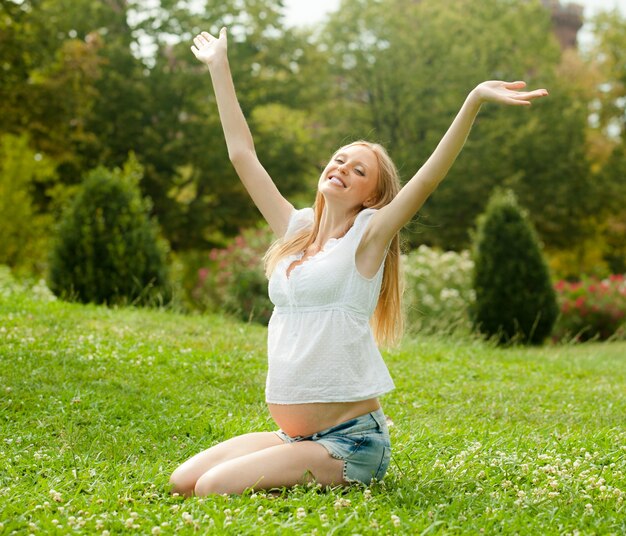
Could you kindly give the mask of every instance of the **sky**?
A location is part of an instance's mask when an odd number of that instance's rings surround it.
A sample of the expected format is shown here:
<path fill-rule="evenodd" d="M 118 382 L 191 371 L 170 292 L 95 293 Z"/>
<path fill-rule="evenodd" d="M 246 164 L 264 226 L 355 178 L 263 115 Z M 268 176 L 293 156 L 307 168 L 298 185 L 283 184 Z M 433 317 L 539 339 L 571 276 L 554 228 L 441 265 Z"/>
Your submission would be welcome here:
<path fill-rule="evenodd" d="M 286 9 L 286 20 L 289 25 L 304 25 L 320 21 L 327 12 L 335 10 L 338 6 L 341 0 L 285 0 Z M 626 0 L 577 0 L 574 2 L 560 1 L 564 4 L 571 3 L 583 4 L 585 17 L 588 17 L 602 10 L 618 8 L 626 15 Z M 578 35 L 581 46 L 583 46 L 591 39 L 588 24 L 581 29 Z"/>

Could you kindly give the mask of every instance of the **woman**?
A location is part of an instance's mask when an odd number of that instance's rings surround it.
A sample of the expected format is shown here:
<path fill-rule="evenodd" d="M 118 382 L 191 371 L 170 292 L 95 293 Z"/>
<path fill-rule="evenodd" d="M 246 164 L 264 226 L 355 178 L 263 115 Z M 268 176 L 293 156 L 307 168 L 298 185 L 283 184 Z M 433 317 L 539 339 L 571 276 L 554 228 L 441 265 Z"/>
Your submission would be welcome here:
<path fill-rule="evenodd" d="M 174 492 L 191 495 L 242 493 L 246 488 L 263 489 L 287 487 L 311 481 L 331 486 L 382 479 L 390 462 L 389 432 L 377 397 L 393 389 L 393 383 L 374 341 L 390 340 L 398 336 L 401 328 L 398 265 L 399 255 L 398 232 L 412 218 L 447 173 L 461 149 L 481 104 L 488 101 L 528 106 L 533 99 L 547 95 L 545 88 L 524 93 L 525 82 L 487 81 L 472 89 L 453 123 L 430 158 L 401 190 L 394 165 L 380 145 L 357 141 L 339 149 L 321 174 L 314 208 L 297 210 L 282 196 L 256 157 L 252 137 L 237 100 L 227 59 L 227 35 L 224 27 L 217 38 L 204 31 L 194 38 L 193 54 L 209 68 L 231 161 L 248 192 L 278 238 L 266 256 L 270 298 L 276 306 L 268 329 L 268 371 L 266 398 L 271 415 L 280 428 L 278 432 L 251 433 L 232 438 L 194 456 L 177 468 L 170 479 Z"/>

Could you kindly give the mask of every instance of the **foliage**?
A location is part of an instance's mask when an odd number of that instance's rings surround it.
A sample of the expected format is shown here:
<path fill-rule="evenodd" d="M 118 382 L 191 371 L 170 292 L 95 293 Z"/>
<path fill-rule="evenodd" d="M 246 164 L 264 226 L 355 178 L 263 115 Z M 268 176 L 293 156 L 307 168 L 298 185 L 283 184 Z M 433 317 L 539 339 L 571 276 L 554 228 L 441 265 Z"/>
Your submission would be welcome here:
<path fill-rule="evenodd" d="M 558 312 L 558 308 L 547 265 L 542 256 L 538 240 L 530 223 L 518 205 L 513 193 L 509 191 L 495 193 L 489 201 L 486 211 L 479 220 L 475 237 L 474 250 L 475 267 L 473 284 L 476 294 L 476 302 L 472 310 L 472 322 L 480 332 L 490 337 L 495 336 L 499 342 L 541 343 L 551 332 Z"/>
<path fill-rule="evenodd" d="M 142 169 L 132 157 L 123 170 L 117 169 L 112 172 L 104 168 L 98 168 L 89 174 L 72 205 L 59 225 L 58 236 L 51 253 L 49 281 L 50 287 L 55 294 L 64 298 L 87 302 L 115 304 L 132 302 L 140 304 L 167 303 L 172 299 L 166 263 L 166 245 L 159 239 L 157 223 L 148 218 L 149 203 L 141 198 L 138 186 Z"/>
<path fill-rule="evenodd" d="M 560 314 L 554 331 L 553 338 L 558 341 L 566 339 L 581 342 L 593 339 L 606 340 L 610 338 L 626 338 L 626 280 L 622 274 L 617 274 L 603 280 L 592 278 L 586 278 L 581 281 L 571 282 L 560 280 L 555 286 L 560 306 Z"/>
<path fill-rule="evenodd" d="M 140 0 L 124 2 L 92 2 L 88 0 L 12 0 L 2 4 L 0 62 L 5 67 L 0 85 L 0 131 L 30 134 L 35 150 L 54 158 L 60 184 L 69 187 L 78 183 L 87 171 L 101 165 L 111 168 L 122 165 L 131 150 L 145 168 L 141 192 L 153 200 L 153 215 L 160 220 L 165 235 L 176 251 L 200 249 L 219 244 L 243 227 L 255 224 L 259 216 L 229 162 L 208 72 L 195 60 L 189 50 L 192 36 L 202 30 L 217 31 L 223 24 L 229 27 L 229 56 L 238 93 L 245 114 L 264 133 L 270 129 L 271 118 L 264 107 L 280 104 L 290 113 L 287 128 L 271 129 L 267 140 L 260 140 L 259 153 L 268 169 L 276 172 L 275 181 L 286 196 L 313 189 L 317 178 L 315 168 L 325 149 L 310 143 L 322 137 L 322 130 L 308 111 L 314 108 L 323 90 L 310 82 L 310 77 L 319 74 L 318 66 L 327 64 L 316 51 L 306 52 L 308 36 L 286 29 L 281 18 L 282 1 L 208 0 L 202 10 L 170 0 L 157 1 L 148 11 Z M 303 135 L 309 141 L 295 151 L 276 151 L 275 143 L 288 149 L 292 139 L 300 140 Z M 37 194 L 44 197 L 45 184 Z"/>
<path fill-rule="evenodd" d="M 406 325 L 409 332 L 432 333 L 469 332 L 471 328 L 467 308 L 474 302 L 475 294 L 471 286 L 472 282 L 473 262 L 468 251 L 458 253 L 450 251 L 442 252 L 422 244 L 420 247 L 403 256 L 403 266 L 405 286 L 403 297 L 406 314 Z"/>
<path fill-rule="evenodd" d="M 0 377 L 2 386 L 0 470 L 0 531 L 7 534 L 181 534 L 267 535 L 284 534 L 514 534 L 625 534 L 623 510 L 626 496 L 625 454 L 626 370 L 623 366 L 626 343 L 534 348 L 500 348 L 475 340 L 425 337 L 406 341 L 392 353 L 383 354 L 398 387 L 381 402 L 389 420 L 394 459 L 383 482 L 364 488 L 320 490 L 312 485 L 269 493 L 259 492 L 236 496 L 186 499 L 169 494 L 168 477 L 187 458 L 235 435 L 276 429 L 263 403 L 266 329 L 213 316 L 185 316 L 162 311 L 122 308 L 112 311 L 99 306 L 28 301 L 16 298 L 0 301 Z"/>
<path fill-rule="evenodd" d="M 608 247 L 604 238 L 599 232 L 596 235 L 582 241 L 576 249 L 556 250 L 545 251 L 551 273 L 555 279 L 564 279 L 573 280 L 579 278 L 581 273 L 600 278 L 607 277 L 611 272 L 609 267 L 604 258 Z"/>
<path fill-rule="evenodd" d="M 313 157 L 316 153 L 316 142 L 309 124 L 310 120 L 308 114 L 301 110 L 295 110 L 281 104 L 271 104 L 257 107 L 253 110 L 250 120 L 251 128 L 257 140 L 255 146 L 260 159 L 265 165 L 269 174 L 277 179 L 281 192 L 302 192 L 303 176 L 312 179 L 306 182 L 312 187 L 306 190 L 309 199 L 314 198 L 314 181 L 320 175 Z"/>
<path fill-rule="evenodd" d="M 214 311 L 222 310 L 236 316 L 245 321 L 253 321 L 268 324 L 273 308 L 268 296 L 266 279 L 263 268 L 263 257 L 268 248 L 273 237 L 268 228 L 252 228 L 244 230 L 225 248 L 213 248 L 209 254 L 210 265 L 199 270 L 197 288 L 192 292 L 197 304 L 204 308 Z"/>
<path fill-rule="evenodd" d="M 611 11 L 599 12 L 592 21 L 595 38 L 594 49 L 591 54 L 593 60 L 602 75 L 602 91 L 598 93 L 599 107 L 596 114 L 596 118 L 602 127 L 606 128 L 610 126 L 618 128 L 622 139 L 626 130 L 626 104 L 623 97 L 626 86 L 626 16 L 617 9 Z"/>
<path fill-rule="evenodd" d="M 626 272 L 626 182 L 624 178 L 626 174 L 626 135 L 620 144 L 614 147 L 599 175 L 599 179 L 605 192 L 604 201 L 608 216 L 605 220 L 602 231 L 603 239 L 606 244 L 604 251 L 604 258 L 613 273 Z"/>
<path fill-rule="evenodd" d="M 622 10 L 615 9 L 611 11 L 599 12 L 590 22 L 594 37 L 592 46 L 582 53 L 593 76 L 589 76 L 594 84 L 593 105 L 589 107 L 589 151 L 594 159 L 595 177 L 602 195 L 601 214 L 602 239 L 604 243 L 604 258 L 611 273 L 622 273 L 626 270 L 626 183 L 623 179 L 626 174 L 626 101 L 624 97 L 626 86 L 626 18 Z M 581 270 L 577 275 L 588 272 Z"/>
<path fill-rule="evenodd" d="M 484 79 L 525 79 L 531 87 L 548 87 L 551 97 L 523 109 L 484 105 L 456 165 L 420 213 L 422 233 L 406 235 L 412 246 L 424 243 L 459 250 L 468 246 L 468 230 L 496 184 L 512 188 L 529 211 L 538 232 L 548 247 L 587 259 L 599 228 L 603 236 L 603 259 L 613 272 L 624 271 L 624 143 L 611 133 L 623 130 L 623 17 L 616 12 L 599 17 L 595 23 L 598 44 L 585 63 L 575 51 L 561 53 L 551 33 L 550 11 L 541 2 L 453 0 L 344 0 L 323 26 L 299 30 L 285 26 L 283 0 L 207 0 L 199 10 L 193 1 L 160 0 L 147 9 L 141 0 L 94 2 L 90 0 L 7 0 L 0 10 L 0 117 L 0 134 L 28 135 L 30 148 L 55 167 L 54 174 L 31 183 L 30 191 L 37 213 L 54 219 L 88 171 L 100 165 L 110 168 L 122 165 L 131 150 L 144 167 L 141 193 L 153 200 L 152 215 L 157 217 L 173 250 L 180 254 L 218 247 L 243 228 L 255 225 L 260 218 L 229 162 L 208 73 L 188 51 L 192 36 L 201 30 L 215 32 L 224 25 L 229 27 L 229 56 L 239 100 L 255 136 L 257 153 L 284 195 L 295 201 L 314 191 L 319 167 L 338 145 L 355 138 L 373 138 L 387 146 L 406 179 L 429 157 L 471 88 Z"/>
<path fill-rule="evenodd" d="M 9 267 L 4 265 L 0 265 L 0 301 L 14 300 L 19 296 L 27 296 L 36 301 L 55 301 L 57 298 L 48 288 L 45 281 L 42 279 L 36 281 L 27 279 L 18 280 L 14 275 Z"/>
<path fill-rule="evenodd" d="M 18 137 L 6 134 L 0 137 L 0 263 L 28 271 L 40 270 L 45 261 L 45 251 L 51 223 L 51 216 L 38 208 L 33 191 L 38 183 L 49 181 L 54 175 L 54 166 L 50 159 L 32 150 L 25 135 Z"/>
<path fill-rule="evenodd" d="M 559 47 L 551 34 L 549 10 L 539 2 L 452 0 L 390 0 L 378 2 L 344 0 L 340 10 L 329 19 L 327 30 L 320 34 L 327 44 L 342 89 L 337 96 L 346 112 L 340 115 L 334 110 L 330 119 L 342 135 L 353 135 L 357 127 L 387 145 L 406 180 L 425 162 L 452 121 L 468 92 L 484 79 L 525 80 L 530 87 L 549 87 L 551 97 L 524 109 L 484 104 L 461 154 L 444 181 L 420 212 L 420 220 L 427 224 L 406 238 L 414 245 L 425 242 L 456 251 L 468 246 L 468 232 L 496 184 L 512 188 L 531 211 L 531 218 L 543 238 L 555 247 L 572 247 L 585 231 L 580 219 L 601 196 L 589 174 L 589 165 L 585 157 L 586 95 L 574 93 L 554 74 L 560 61 Z"/>

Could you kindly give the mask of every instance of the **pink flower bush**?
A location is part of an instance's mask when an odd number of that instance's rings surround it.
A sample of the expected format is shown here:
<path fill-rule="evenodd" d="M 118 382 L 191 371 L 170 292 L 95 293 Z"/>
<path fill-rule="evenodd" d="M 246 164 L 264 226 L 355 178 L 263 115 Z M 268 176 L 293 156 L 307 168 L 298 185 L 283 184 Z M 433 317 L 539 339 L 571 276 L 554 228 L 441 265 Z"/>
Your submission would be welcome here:
<path fill-rule="evenodd" d="M 565 339 L 572 339 L 578 341 L 584 341 L 592 339 L 606 340 L 612 337 L 617 338 L 626 338 L 626 279 L 621 273 L 602 280 L 587 278 L 577 282 L 558 281 L 555 286 L 560 308 L 560 315 L 554 330 L 553 338 L 558 341 Z"/>
<path fill-rule="evenodd" d="M 269 320 L 273 307 L 267 295 L 267 280 L 264 275 L 263 257 L 272 240 L 272 233 L 267 229 L 248 229 L 243 231 L 225 248 L 214 248 L 208 253 L 207 266 L 198 270 L 197 283 L 192 295 L 197 305 L 204 309 L 217 312 L 222 311 L 233 314 L 246 321 L 252 320 L 266 324 Z"/>

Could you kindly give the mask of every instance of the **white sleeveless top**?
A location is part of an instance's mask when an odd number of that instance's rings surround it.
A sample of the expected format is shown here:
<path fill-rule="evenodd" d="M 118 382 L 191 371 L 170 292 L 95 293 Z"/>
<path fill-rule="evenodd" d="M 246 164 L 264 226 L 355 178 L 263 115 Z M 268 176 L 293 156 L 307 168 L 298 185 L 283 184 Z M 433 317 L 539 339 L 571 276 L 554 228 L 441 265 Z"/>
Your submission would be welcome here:
<path fill-rule="evenodd" d="M 269 366 L 266 385 L 266 402 L 276 404 L 288 404 L 359 401 L 379 396 L 394 389 L 394 384 L 375 342 L 369 321 L 376 307 L 381 287 L 384 262 L 372 279 L 364 278 L 356 269 L 355 254 L 365 229 L 376 209 L 364 209 L 358 214 L 352 227 L 342 238 L 328 240 L 321 251 L 293 268 L 288 277 L 286 272 L 291 263 L 302 258 L 303 252 L 282 259 L 272 273 L 269 283 L 269 297 L 275 306 L 268 328 L 268 356 Z M 313 224 L 313 208 L 292 211 L 285 238 L 288 238 L 298 231 Z"/>

